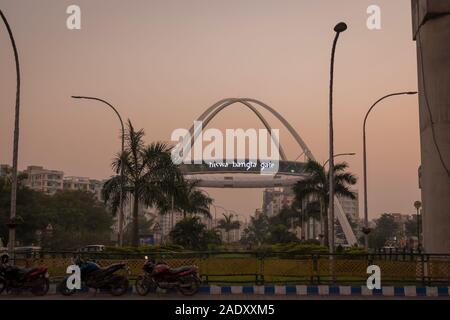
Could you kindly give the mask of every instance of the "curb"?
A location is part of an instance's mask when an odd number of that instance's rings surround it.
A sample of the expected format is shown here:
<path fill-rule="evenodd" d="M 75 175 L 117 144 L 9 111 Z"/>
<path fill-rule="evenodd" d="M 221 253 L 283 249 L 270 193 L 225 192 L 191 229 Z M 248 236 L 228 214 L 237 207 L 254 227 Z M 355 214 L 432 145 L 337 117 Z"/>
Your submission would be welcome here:
<path fill-rule="evenodd" d="M 252 295 L 288 295 L 311 296 L 374 296 L 397 297 L 449 297 L 450 287 L 427 287 L 405 286 L 395 287 L 397 286 L 386 286 L 379 289 L 370 290 L 365 286 L 338 286 L 316 285 L 290 285 L 284 286 L 280 285 L 252 286 L 223 286 L 208 285 L 200 287 L 199 293 L 213 295 L 229 295 L 233 294 Z M 49 293 L 57 295 L 56 284 L 50 284 Z M 157 292 L 165 292 L 169 293 L 176 292 L 176 290 L 162 290 L 158 289 Z M 135 286 L 129 288 L 129 293 L 136 293 Z M 82 288 L 79 292 L 89 292 L 89 288 Z M 100 293 L 107 291 L 105 290 L 99 290 Z"/>

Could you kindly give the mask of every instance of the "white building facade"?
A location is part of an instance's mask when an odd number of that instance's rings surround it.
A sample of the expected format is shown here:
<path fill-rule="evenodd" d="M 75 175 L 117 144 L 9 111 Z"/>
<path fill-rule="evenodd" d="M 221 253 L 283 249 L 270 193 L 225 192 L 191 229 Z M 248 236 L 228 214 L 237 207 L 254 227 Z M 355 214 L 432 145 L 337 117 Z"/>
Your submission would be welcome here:
<path fill-rule="evenodd" d="M 44 169 L 42 166 L 28 166 L 26 170 L 23 172 L 27 174 L 27 179 L 25 185 L 29 188 L 33 190 L 42 192 L 51 195 L 55 193 L 60 190 L 63 190 L 63 183 L 64 171 Z"/>

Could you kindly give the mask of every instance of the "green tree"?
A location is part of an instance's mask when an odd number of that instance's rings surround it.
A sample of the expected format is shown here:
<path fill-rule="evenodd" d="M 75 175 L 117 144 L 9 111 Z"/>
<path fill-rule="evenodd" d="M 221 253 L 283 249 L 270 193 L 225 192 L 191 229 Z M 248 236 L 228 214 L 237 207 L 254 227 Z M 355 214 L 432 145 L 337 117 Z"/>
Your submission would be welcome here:
<path fill-rule="evenodd" d="M 417 221 L 417 215 L 413 215 L 413 218 L 405 222 L 405 232 L 407 237 L 417 237 L 417 230 L 418 226 Z"/>
<path fill-rule="evenodd" d="M 207 230 L 206 226 L 200 222 L 199 217 L 186 217 L 177 223 L 170 233 L 170 237 L 173 243 L 194 250 L 206 250 L 209 244 L 220 244 L 220 237 L 215 232 L 211 230 Z"/>
<path fill-rule="evenodd" d="M 297 236 L 293 233 L 288 230 L 296 225 L 293 223 L 294 219 L 298 217 L 298 212 L 292 208 L 284 206 L 278 214 L 268 219 L 269 221 L 269 234 L 267 238 L 267 242 L 272 244 L 283 243 L 288 243 L 298 241 Z"/>
<path fill-rule="evenodd" d="M 380 248 L 386 245 L 387 242 L 392 240 L 399 230 L 399 225 L 395 221 L 394 215 L 388 214 L 383 214 L 380 218 L 376 220 L 376 226 L 369 235 L 369 246 L 372 248 Z"/>
<path fill-rule="evenodd" d="M 17 202 L 16 219 L 19 224 L 16 230 L 16 240 L 21 244 L 26 245 L 37 244 L 38 239 L 36 233 L 37 230 L 44 229 L 50 220 L 48 209 L 51 197 L 42 193 L 34 191 L 25 187 L 22 183 L 19 183 L 17 193 Z M 8 238 L 8 229 L 7 224 L 10 219 L 11 182 L 8 176 L 0 177 L 0 238 L 2 238 L 3 244 L 6 245 Z"/>
<path fill-rule="evenodd" d="M 319 201 L 321 215 L 320 213 L 323 228 L 322 233 L 324 236 L 324 243 L 328 245 L 328 218 L 327 218 L 329 194 L 329 174 L 323 165 L 314 160 L 310 160 L 305 164 L 304 172 L 308 177 L 297 182 L 294 188 L 296 199 L 299 203 L 303 203 L 313 199 Z M 354 193 L 350 191 L 350 186 L 355 185 L 357 181 L 356 177 L 351 173 L 345 171 L 349 168 L 346 162 L 334 164 L 334 177 L 335 185 L 334 187 L 336 196 L 346 197 L 351 199 L 355 199 Z"/>
<path fill-rule="evenodd" d="M 282 224 L 278 224 L 274 225 L 271 224 L 269 228 L 269 235 L 268 242 L 272 244 L 287 243 L 292 243 L 298 241 L 298 240 L 295 234 L 289 231 L 288 227 Z"/>
<path fill-rule="evenodd" d="M 266 214 L 262 213 L 258 213 L 250 217 L 250 221 L 248 227 L 244 229 L 244 234 L 241 241 L 246 244 L 259 246 L 267 242 L 269 234 L 269 220 Z"/>
<path fill-rule="evenodd" d="M 273 224 L 281 224 L 289 228 L 289 227 L 294 225 L 293 222 L 294 218 L 298 218 L 298 212 L 292 208 L 285 206 L 280 210 L 278 214 L 273 217 L 270 218 L 270 223 Z"/>
<path fill-rule="evenodd" d="M 48 221 L 46 225 L 50 224 L 54 229 L 50 232 L 46 231 L 45 228 L 40 228 L 43 232 L 42 241 L 42 245 L 45 249 L 60 250 L 74 250 L 86 245 L 95 244 L 109 244 L 112 232 L 113 219 L 106 209 L 105 205 L 95 199 L 92 193 L 84 191 L 61 191 L 50 197 L 50 202 L 46 210 L 48 214 Z"/>
<path fill-rule="evenodd" d="M 40 245 L 46 249 L 58 250 L 62 249 L 67 250 L 75 249 L 88 244 L 108 244 L 111 234 L 112 218 L 102 203 L 97 201 L 92 193 L 81 191 L 61 191 L 51 196 L 28 188 L 19 183 L 17 198 L 17 216 L 19 223 L 16 230 L 17 240 L 20 245 Z M 9 220 L 11 184 L 7 177 L 0 177 L 0 236 L 5 244 L 8 237 L 8 231 L 6 224 Z M 52 230 L 48 230 L 47 226 L 52 226 Z"/>
<path fill-rule="evenodd" d="M 230 214 L 228 215 L 224 213 L 223 216 L 225 217 L 218 221 L 218 226 L 216 227 L 225 231 L 227 235 L 227 243 L 230 243 L 230 233 L 232 230 L 239 229 L 241 225 L 239 221 L 235 220 L 233 220 L 234 215 Z"/>
<path fill-rule="evenodd" d="M 104 185 L 102 192 L 105 203 L 110 203 L 114 214 L 117 212 L 119 205 L 120 185 L 120 168 L 123 161 L 124 187 L 124 199 L 132 199 L 132 246 L 139 246 L 139 219 L 138 214 L 140 205 L 153 206 L 158 208 L 166 206 L 176 192 L 176 186 L 181 177 L 181 173 L 176 165 L 173 164 L 170 153 L 172 149 L 165 144 L 160 142 L 151 143 L 150 145 L 145 145 L 144 140 L 144 130 L 135 130 L 131 122 L 132 121 L 128 121 L 127 131 L 125 135 L 125 151 L 117 156 L 112 165 L 117 175 L 107 181 Z"/>

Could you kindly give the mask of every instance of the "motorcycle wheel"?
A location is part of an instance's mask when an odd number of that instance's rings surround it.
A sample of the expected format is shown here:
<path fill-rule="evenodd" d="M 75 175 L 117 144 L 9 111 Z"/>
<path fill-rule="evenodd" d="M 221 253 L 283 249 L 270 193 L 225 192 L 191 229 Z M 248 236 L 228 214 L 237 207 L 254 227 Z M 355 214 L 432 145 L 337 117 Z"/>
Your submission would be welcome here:
<path fill-rule="evenodd" d="M 5 290 L 6 286 L 6 281 L 5 279 L 0 277 L 0 294 Z"/>
<path fill-rule="evenodd" d="M 66 284 L 67 279 L 63 279 L 61 283 L 58 286 L 58 292 L 65 296 L 69 296 L 75 293 L 76 289 L 71 289 L 67 288 L 67 282 Z"/>
<path fill-rule="evenodd" d="M 50 282 L 49 284 L 49 279 L 41 277 L 42 278 L 37 279 L 36 281 L 36 285 L 32 287 L 31 291 L 33 295 L 38 296 L 44 296 L 49 290 Z"/>
<path fill-rule="evenodd" d="M 148 294 L 150 290 L 150 286 L 148 285 L 148 281 L 146 281 L 145 277 L 141 275 L 142 276 L 138 276 L 138 277 L 136 280 L 135 286 L 136 290 L 139 295 L 144 296 Z"/>
<path fill-rule="evenodd" d="M 201 282 L 199 278 L 195 276 L 190 276 L 185 278 L 184 284 L 190 284 L 190 286 L 186 287 L 182 287 L 181 285 L 178 289 L 183 295 L 187 296 L 191 296 L 195 294 L 199 291 L 200 285 Z"/>
<path fill-rule="evenodd" d="M 129 280 L 125 277 L 121 276 L 117 276 L 113 281 L 110 291 L 112 295 L 116 296 L 120 296 L 124 294 L 128 291 L 129 285 Z"/>

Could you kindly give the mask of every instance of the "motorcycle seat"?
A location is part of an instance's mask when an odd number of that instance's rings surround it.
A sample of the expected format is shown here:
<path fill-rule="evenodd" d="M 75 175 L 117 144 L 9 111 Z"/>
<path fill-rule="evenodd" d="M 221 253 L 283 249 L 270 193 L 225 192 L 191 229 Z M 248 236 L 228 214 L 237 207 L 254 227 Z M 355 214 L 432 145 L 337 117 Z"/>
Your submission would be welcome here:
<path fill-rule="evenodd" d="M 188 271 L 192 269 L 192 266 L 181 266 L 183 267 L 175 268 L 171 268 L 170 267 L 169 272 L 173 274 L 180 273 L 186 271 Z"/>
<path fill-rule="evenodd" d="M 123 263 L 117 263 L 104 267 L 102 267 L 98 270 L 101 271 L 109 271 L 113 269 L 117 269 L 117 270 L 122 268 L 123 267 Z"/>

